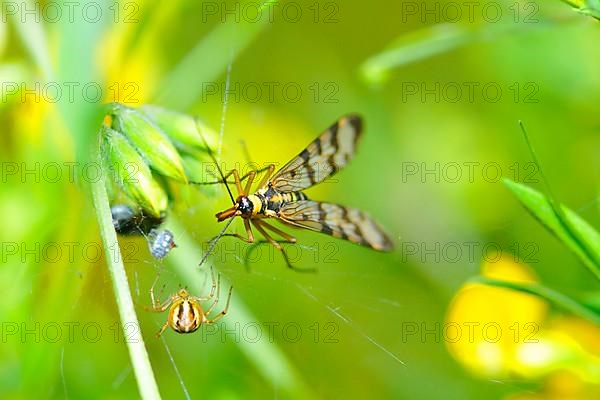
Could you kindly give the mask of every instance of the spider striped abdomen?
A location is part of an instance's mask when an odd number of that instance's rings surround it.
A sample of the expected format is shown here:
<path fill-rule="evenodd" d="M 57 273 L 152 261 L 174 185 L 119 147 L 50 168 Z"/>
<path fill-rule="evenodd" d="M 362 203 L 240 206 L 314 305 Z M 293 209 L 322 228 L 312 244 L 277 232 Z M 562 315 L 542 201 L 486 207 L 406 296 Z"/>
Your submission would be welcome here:
<path fill-rule="evenodd" d="M 173 330 L 179 333 L 191 333 L 197 330 L 202 325 L 202 311 L 199 306 L 195 301 L 187 299 L 182 299 L 172 305 L 169 314 L 169 324 Z"/>

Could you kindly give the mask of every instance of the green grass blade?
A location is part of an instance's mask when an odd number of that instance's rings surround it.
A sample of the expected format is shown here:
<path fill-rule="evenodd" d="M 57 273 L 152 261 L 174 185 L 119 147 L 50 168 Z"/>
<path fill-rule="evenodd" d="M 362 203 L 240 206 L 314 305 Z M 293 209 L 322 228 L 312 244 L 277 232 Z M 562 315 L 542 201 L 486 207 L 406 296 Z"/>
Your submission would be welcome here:
<path fill-rule="evenodd" d="M 288 360 L 283 352 L 264 336 L 257 341 L 252 343 L 244 340 L 236 341 L 240 349 L 267 381 L 286 392 L 286 397 L 301 398 L 314 398 L 314 396 L 303 381 L 293 364 Z M 167 224 L 170 230 L 177 233 L 177 250 L 169 254 L 168 262 L 193 291 L 198 293 L 202 289 L 199 283 L 197 263 L 202 257 L 197 245 L 185 234 L 185 230 L 175 218 L 171 217 Z M 256 319 L 246 307 L 240 297 L 236 296 L 234 288 L 230 309 L 226 317 L 228 323 L 234 324 L 238 322 L 241 327 L 256 322 Z M 222 287 L 228 287 L 229 283 L 222 277 Z M 210 261 L 204 265 L 211 265 Z"/>
<path fill-rule="evenodd" d="M 394 69 L 438 55 L 452 51 L 458 48 L 479 42 L 495 40 L 504 35 L 550 26 L 552 21 L 541 21 L 535 24 L 515 24 L 511 22 L 501 22 L 494 24 L 486 24 L 482 26 L 467 26 L 454 23 L 442 23 L 402 34 L 398 37 L 381 52 L 368 58 L 360 67 L 360 74 L 367 83 L 373 85 L 380 85 L 384 83 Z"/>
<path fill-rule="evenodd" d="M 574 10 L 580 13 L 600 20 L 600 0 L 561 0 L 562 2 L 567 4 L 574 8 Z"/>
<path fill-rule="evenodd" d="M 21 13 L 11 13 L 13 23 L 20 37 L 34 62 L 40 70 L 42 74 L 43 80 L 48 81 L 52 80 L 54 76 L 51 60 L 48 48 L 47 39 L 48 36 L 44 30 L 43 23 L 43 19 L 37 19 L 23 16 Z M 16 3 L 16 2 L 11 5 L 7 3 L 5 7 L 15 6 L 21 11 L 35 9 L 35 3 L 31 0 L 23 0 L 22 2 Z"/>
<path fill-rule="evenodd" d="M 586 239 L 591 241 L 592 245 L 598 241 L 595 241 L 597 234 L 589 225 L 592 233 L 582 238 L 577 229 L 573 226 L 560 205 L 557 199 L 554 195 L 552 189 L 543 169 L 533 145 L 532 144 L 528 133 L 522 121 L 518 122 L 533 160 L 537 166 L 548 195 L 548 201 L 555 216 L 562 228 L 573 240 L 587 259 L 591 260 L 597 269 L 600 269 L 600 249 L 591 247 L 586 243 Z"/>
<path fill-rule="evenodd" d="M 102 178 L 91 184 L 91 191 L 105 252 L 106 260 L 112 280 L 115 297 L 119 312 L 124 334 L 128 337 L 127 344 L 134 372 L 141 397 L 145 399 L 160 399 L 158 387 L 153 373 L 140 329 L 126 329 L 131 326 L 140 327 L 136 314 L 115 231 L 113 226 L 111 213 L 104 180 Z"/>
<path fill-rule="evenodd" d="M 594 323 L 600 325 L 600 315 L 592 309 L 581 303 L 553 289 L 537 284 L 528 284 L 504 281 L 483 277 L 476 277 L 471 279 L 471 282 L 509 289 L 537 296 L 546 300 L 555 306 Z"/>
<path fill-rule="evenodd" d="M 391 70 L 424 59 L 453 50 L 475 40 L 474 29 L 454 24 L 447 23 L 421 29 L 401 35 L 385 50 L 367 59 L 360 68 L 361 75 L 369 84 L 380 84 L 386 80 Z"/>
<path fill-rule="evenodd" d="M 581 299 L 584 304 L 589 308 L 593 310 L 597 313 L 600 314 L 600 292 L 596 291 L 595 292 L 587 293 L 583 295 Z"/>
<path fill-rule="evenodd" d="M 583 252 L 594 261 L 595 265 L 600 269 L 600 250 L 596 249 L 590 249 L 585 240 L 581 238 L 576 229 L 572 225 L 564 213 L 557 199 L 554 195 L 549 182 L 545 174 L 536 152 L 532 144 L 527 131 L 522 121 L 518 121 L 531 155 L 537 167 L 548 194 L 549 202 L 556 217 L 564 229 L 577 243 Z"/>
<path fill-rule="evenodd" d="M 182 110 L 188 109 L 202 93 L 202 83 L 215 81 L 225 70 L 232 59 L 232 54 L 237 55 L 249 45 L 264 28 L 268 23 L 268 18 L 263 18 L 259 21 L 253 22 L 242 19 L 239 23 L 233 22 L 229 19 L 224 23 L 220 24 L 200 41 L 196 45 L 185 57 L 162 81 L 157 92 L 152 98 L 155 103 L 167 107 Z M 261 11 L 275 3 L 275 0 L 267 0 L 258 8 Z"/>
<path fill-rule="evenodd" d="M 579 257 L 586 267 L 600 280 L 600 265 L 597 261 L 600 257 L 600 235 L 597 231 L 578 215 L 566 207 L 561 205 L 557 205 L 561 210 L 566 222 L 562 221 L 560 216 L 554 210 L 550 201 L 547 197 L 535 190 L 524 185 L 515 182 L 509 179 L 504 179 L 504 183 L 508 188 L 519 200 L 533 216 L 537 219 L 575 254 Z M 576 237 L 564 227 L 569 225 Z"/>
<path fill-rule="evenodd" d="M 483 28 L 475 26 L 465 26 L 453 23 L 443 23 L 423 28 L 400 35 L 384 51 L 372 56 L 362 63 L 360 69 L 361 75 L 368 84 L 379 85 L 386 81 L 392 70 L 419 61 L 454 50 L 461 47 L 474 43 L 487 40 L 492 40 L 502 35 L 529 28 L 524 26 L 506 23 L 488 24 Z"/>

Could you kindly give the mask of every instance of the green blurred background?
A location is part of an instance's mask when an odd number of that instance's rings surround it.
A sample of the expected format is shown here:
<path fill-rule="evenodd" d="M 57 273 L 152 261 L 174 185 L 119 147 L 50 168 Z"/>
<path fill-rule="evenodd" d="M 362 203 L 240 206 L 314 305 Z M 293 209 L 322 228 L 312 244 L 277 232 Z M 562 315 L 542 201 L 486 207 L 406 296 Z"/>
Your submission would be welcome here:
<path fill-rule="evenodd" d="M 397 245 L 393 254 L 383 254 L 314 233 L 289 229 L 303 246 L 297 266 L 318 267 L 316 275 L 288 271 L 280 257 L 265 246 L 249 270 L 225 249 L 246 248 L 229 237 L 222 241 L 210 262 L 235 286 L 232 308 L 244 309 L 253 325 L 238 326 L 227 316 L 219 327 L 184 336 L 168 330 L 160 341 L 153 336 L 168 315 L 147 313 L 150 287 L 159 270 L 162 299 L 185 284 L 208 288 L 206 270 L 195 270 L 206 241 L 221 230 L 213 215 L 230 205 L 224 188 L 201 189 L 177 184 L 167 223 L 180 246 L 161 264 L 150 256 L 144 238 L 121 238 L 120 242 L 141 328 L 161 394 L 169 398 L 289 398 L 390 398 L 425 399 L 509 398 L 595 398 L 600 380 L 598 327 L 551 309 L 523 318 L 578 349 L 565 358 L 537 358 L 530 364 L 513 360 L 515 340 L 488 353 L 469 350 L 466 336 L 454 344 L 445 339 L 443 329 L 449 311 L 473 323 L 469 307 L 474 306 L 503 327 L 503 340 L 509 333 L 512 312 L 534 300 L 491 290 L 468 302 L 457 301 L 467 279 L 480 273 L 486 244 L 505 255 L 495 266 L 504 278 L 522 274 L 573 296 L 597 296 L 598 284 L 574 256 L 525 211 L 495 173 L 544 191 L 517 123 L 524 120 L 556 196 L 595 227 L 600 225 L 597 200 L 599 171 L 600 29 L 595 19 L 576 13 L 561 2 L 478 2 L 471 22 L 462 2 L 295 2 L 287 9 L 284 0 L 259 22 L 252 21 L 257 3 L 240 4 L 237 24 L 235 2 L 95 2 L 103 12 L 97 23 L 82 17 L 83 1 L 70 21 L 65 3 L 57 20 L 47 2 L 36 3 L 46 17 L 22 16 L 20 8 L 36 4 L 4 1 L 0 36 L 2 95 L 0 149 L 3 165 L 0 204 L 2 219 L 0 396 L 6 398 L 133 398 L 139 394 L 118 318 L 117 306 L 101 245 L 96 218 L 85 183 L 67 177 L 65 163 L 84 162 L 102 121 L 103 104 L 115 100 L 133 107 L 149 103 L 196 115 L 218 132 L 223 122 L 223 92 L 229 65 L 231 90 L 224 122 L 222 159 L 226 170 L 246 161 L 240 140 L 245 141 L 253 161 L 285 163 L 342 114 L 356 111 L 364 117 L 366 130 L 354 161 L 331 181 L 308 191 L 309 196 L 365 209 L 385 226 Z M 57 82 L 64 92 L 58 102 L 13 90 L 12 82 L 33 88 Z M 90 82 L 102 88 L 102 97 L 90 102 L 78 89 Z M 54 183 L 42 171 L 50 163 L 58 163 L 63 176 Z M 494 23 L 481 11 L 489 3 L 502 12 L 502 19 Z M 487 84 L 503 90 L 497 101 L 486 98 L 481 88 Z M 263 334 L 263 348 L 248 346 L 257 325 Z M 73 100 L 68 98 L 65 82 L 79 82 Z M 291 374 L 263 366 L 274 365 L 273 353 Z M 463 16 L 454 22 L 449 3 L 458 4 Z M 285 84 L 303 90 L 299 97 L 281 91 Z M 462 252 L 456 257 L 443 253 L 454 245 Z M 470 100 L 465 84 L 476 85 Z M 25 167 L 39 171 L 21 176 Z M 235 14 L 220 16 L 225 6 Z M 239 220 L 231 228 L 244 232 Z M 463 175 L 454 180 L 456 164 Z M 419 15 L 427 6 L 434 14 Z M 457 85 L 465 91 L 455 99 Z M 440 172 L 421 175 L 424 168 Z M 54 255 L 53 242 L 63 254 Z"/>

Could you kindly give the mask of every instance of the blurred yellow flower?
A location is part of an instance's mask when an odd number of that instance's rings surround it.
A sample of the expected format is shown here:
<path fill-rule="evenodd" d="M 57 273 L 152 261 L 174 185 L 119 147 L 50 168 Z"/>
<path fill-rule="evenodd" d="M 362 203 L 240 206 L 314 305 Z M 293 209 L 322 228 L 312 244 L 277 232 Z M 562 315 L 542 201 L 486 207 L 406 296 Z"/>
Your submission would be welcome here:
<path fill-rule="evenodd" d="M 452 301 L 446 314 L 446 323 L 472 329 L 458 340 L 446 340 L 447 348 L 454 358 L 477 375 L 491 379 L 522 378 L 532 381 L 541 381 L 545 383 L 545 390 L 537 394 L 529 394 L 512 398 L 519 399 L 590 398 L 590 390 L 598 390 L 600 381 L 600 328 L 580 318 L 569 316 L 550 317 L 548 303 L 535 296 L 507 289 L 479 284 L 467 284 L 461 288 Z M 538 282 L 536 276 L 527 265 L 516 262 L 508 255 L 496 262 L 484 264 L 481 272 L 484 277 L 513 282 L 532 283 Z M 586 385 L 592 384 L 592 389 L 588 389 Z"/>
<path fill-rule="evenodd" d="M 446 325 L 455 324 L 472 330 L 468 335 L 466 333 L 457 341 L 446 341 L 449 350 L 454 357 L 474 372 L 487 377 L 497 377 L 507 376 L 515 367 L 518 345 L 534 339 L 539 328 L 547 313 L 547 306 L 545 302 L 534 296 L 516 292 L 506 289 L 477 284 L 467 284 L 460 290 L 451 303 L 446 318 Z M 483 276 L 515 282 L 537 282 L 534 274 L 527 266 L 517 263 L 507 255 L 496 262 L 485 263 L 482 269 Z"/>

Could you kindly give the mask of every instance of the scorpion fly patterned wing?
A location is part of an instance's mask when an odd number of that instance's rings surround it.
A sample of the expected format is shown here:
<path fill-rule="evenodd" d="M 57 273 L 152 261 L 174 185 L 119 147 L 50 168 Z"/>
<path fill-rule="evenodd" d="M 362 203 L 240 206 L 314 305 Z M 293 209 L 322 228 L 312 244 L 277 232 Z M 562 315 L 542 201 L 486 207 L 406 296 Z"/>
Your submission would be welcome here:
<path fill-rule="evenodd" d="M 273 188 L 281 192 L 301 191 L 322 181 L 331 176 L 344 167 L 353 157 L 358 139 L 361 135 L 363 125 L 362 120 L 358 115 L 350 114 L 341 118 L 314 140 L 297 156 L 291 160 L 274 175 L 270 181 Z"/>
<path fill-rule="evenodd" d="M 355 208 L 347 207 L 335 204 L 307 200 L 285 204 L 280 211 L 281 220 L 291 225 L 323 233 L 380 251 L 390 251 L 394 248 L 392 241 L 379 225 L 365 213 Z"/>

